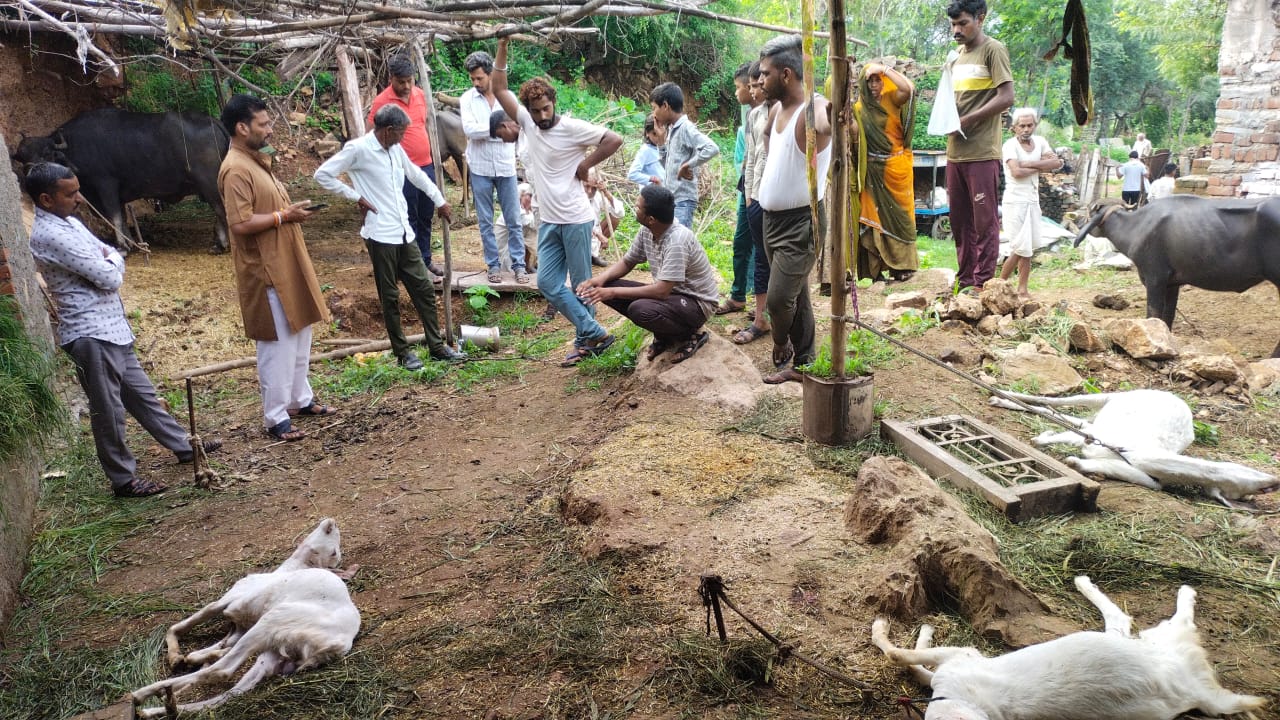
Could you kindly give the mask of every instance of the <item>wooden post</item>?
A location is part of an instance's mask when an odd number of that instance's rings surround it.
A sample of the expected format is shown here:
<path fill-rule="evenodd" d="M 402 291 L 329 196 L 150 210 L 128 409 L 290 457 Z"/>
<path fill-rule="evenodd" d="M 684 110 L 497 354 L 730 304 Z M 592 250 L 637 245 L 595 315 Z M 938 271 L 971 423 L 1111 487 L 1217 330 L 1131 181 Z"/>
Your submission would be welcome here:
<path fill-rule="evenodd" d="M 427 124 L 433 160 L 436 172 L 436 183 L 448 202 L 445 193 L 447 176 L 443 168 L 444 155 L 437 126 L 436 114 L 430 103 L 432 92 L 430 75 L 431 71 L 426 61 L 423 47 L 416 36 L 411 42 L 415 52 L 415 58 L 422 84 L 422 89 L 427 99 Z M 444 292 L 443 310 L 444 320 L 444 337 L 447 344 L 452 345 L 454 341 L 454 332 L 452 318 L 452 274 L 450 229 L 448 221 L 440 218 L 444 260 L 443 288 Z M 434 47 L 434 34 L 429 36 L 428 43 Z"/>
<path fill-rule="evenodd" d="M 338 71 L 338 79 L 344 123 L 346 127 L 348 138 L 355 138 L 365 135 L 363 105 L 361 100 L 359 83 L 354 64 L 345 45 L 339 45 L 335 52 Z"/>
<path fill-rule="evenodd" d="M 845 379 L 846 333 L 846 251 L 850 230 L 849 195 L 850 175 L 849 140 L 847 124 L 851 112 L 848 77 L 851 64 L 846 37 L 845 0 L 831 0 L 831 41 L 828 53 L 831 65 L 832 91 L 832 120 L 831 205 L 828 209 L 830 242 L 831 330 L 831 345 L 832 369 L 836 378 Z M 853 218 L 853 232 L 857 231 L 857 219 Z"/>

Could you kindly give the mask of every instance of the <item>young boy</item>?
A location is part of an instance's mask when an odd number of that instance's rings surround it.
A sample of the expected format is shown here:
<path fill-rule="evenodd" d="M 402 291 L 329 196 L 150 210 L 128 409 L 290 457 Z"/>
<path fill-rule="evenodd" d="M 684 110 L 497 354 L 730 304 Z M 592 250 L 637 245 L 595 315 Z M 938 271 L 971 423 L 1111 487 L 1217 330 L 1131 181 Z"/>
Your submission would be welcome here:
<path fill-rule="evenodd" d="M 680 87 L 668 81 L 654 88 L 649 95 L 655 122 L 667 128 L 667 141 L 664 147 L 666 186 L 674 194 L 676 219 L 691 230 L 694 212 L 698 203 L 698 168 L 719 154 L 719 148 L 711 139 L 697 129 L 684 113 L 684 98 Z"/>

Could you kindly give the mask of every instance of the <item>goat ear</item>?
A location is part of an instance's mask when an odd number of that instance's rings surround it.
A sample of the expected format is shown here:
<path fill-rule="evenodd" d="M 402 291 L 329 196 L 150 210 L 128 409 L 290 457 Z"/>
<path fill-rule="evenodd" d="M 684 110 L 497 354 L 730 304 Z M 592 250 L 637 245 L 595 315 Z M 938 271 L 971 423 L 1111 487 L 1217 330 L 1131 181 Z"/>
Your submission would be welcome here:
<path fill-rule="evenodd" d="M 325 534 L 332 534 L 336 529 L 336 521 L 331 518 L 325 518 L 320 525 Z"/>

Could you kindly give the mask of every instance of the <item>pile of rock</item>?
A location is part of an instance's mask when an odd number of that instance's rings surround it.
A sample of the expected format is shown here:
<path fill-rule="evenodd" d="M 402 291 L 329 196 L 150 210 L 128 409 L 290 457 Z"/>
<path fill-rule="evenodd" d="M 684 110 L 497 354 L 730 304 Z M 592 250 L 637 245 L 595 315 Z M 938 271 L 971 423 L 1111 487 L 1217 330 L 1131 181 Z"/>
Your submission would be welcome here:
<path fill-rule="evenodd" d="M 1133 360 L 1127 362 L 1115 355 L 1090 364 L 1122 371 L 1131 370 L 1133 361 L 1167 376 L 1170 384 L 1206 393 L 1239 397 L 1247 393 L 1280 394 L 1280 358 L 1247 363 L 1236 360 L 1237 352 L 1225 339 L 1206 343 L 1180 342 L 1159 319 L 1116 318 L 1102 322 L 1099 330 L 1085 318 L 1082 308 L 1063 301 L 1051 307 L 1019 297 L 1013 284 L 997 279 L 988 281 L 979 295 L 950 295 L 950 270 L 930 270 L 918 275 L 924 288 L 887 295 L 884 308 L 863 313 L 862 320 L 892 332 L 899 328 L 901 318 L 909 313 L 936 314 L 944 331 L 1011 340 L 1021 337 L 1027 339 L 1011 350 L 992 347 L 947 349 L 939 356 L 945 361 L 971 368 L 990 358 L 998 361 L 1001 384 L 1021 384 L 1041 394 L 1058 394 L 1080 390 L 1085 382 L 1071 362 L 1072 354 L 1103 353 L 1113 349 Z M 1097 296 L 1094 306 L 1119 311 L 1129 307 L 1122 297 Z M 1035 332 L 1038 326 L 1056 324 L 1052 335 L 1065 337 L 1064 347 L 1057 347 Z"/>

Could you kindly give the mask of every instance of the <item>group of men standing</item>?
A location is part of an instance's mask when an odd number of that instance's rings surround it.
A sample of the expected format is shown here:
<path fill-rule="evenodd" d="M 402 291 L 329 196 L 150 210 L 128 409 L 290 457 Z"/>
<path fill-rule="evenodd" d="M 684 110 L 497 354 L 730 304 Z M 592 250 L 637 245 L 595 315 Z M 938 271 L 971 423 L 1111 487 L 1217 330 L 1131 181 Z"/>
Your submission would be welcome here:
<path fill-rule="evenodd" d="M 671 351 L 675 362 L 688 358 L 707 341 L 703 325 L 718 309 L 717 277 L 691 227 L 697 202 L 697 169 L 719 151 L 685 116 L 681 89 L 667 82 L 650 93 L 654 120 L 665 128 L 664 172 L 642 188 L 635 209 L 641 230 L 625 256 L 592 278 L 590 245 L 595 217 L 585 188 L 591 169 L 620 149 L 623 140 L 607 128 L 557 113 L 555 89 L 542 78 L 531 78 L 515 93 L 508 88 L 507 39 L 499 40 L 496 59 L 478 51 L 465 60 L 473 87 L 460 100 L 485 259 L 491 277 L 498 275 L 501 259 L 493 229 L 493 199 L 496 194 L 508 232 L 507 256 L 516 282 L 528 282 L 513 145 L 522 136 L 524 164 L 539 201 L 537 288 L 577 331 L 566 367 L 605 350 L 615 339 L 595 318 L 595 305 L 603 302 L 655 334 L 649 357 Z M 759 60 L 738 72 L 739 98 L 752 106 L 743 131 L 740 219 L 746 227 L 735 244 L 751 250 L 757 307 L 752 325 L 734 337 L 739 344 L 770 334 L 774 369 L 765 383 L 799 380 L 798 368 L 815 357 L 815 321 L 808 288 L 825 208 L 811 208 L 807 179 L 805 109 L 813 105 L 819 197 L 824 195 L 831 154 L 830 107 L 823 96 L 806 94 L 800 38 L 779 36 L 762 47 Z M 315 399 L 308 376 L 312 325 L 329 317 L 300 228 L 314 214 L 309 201 L 294 202 L 273 172 L 266 149 L 274 124 L 265 102 L 250 95 L 235 95 L 220 115 L 232 143 L 217 177 L 232 235 L 232 258 L 246 335 L 255 341 L 265 431 L 284 442 L 307 436 L 293 420 L 339 412 Z M 154 389 L 138 366 L 118 295 L 124 262 L 70 216 L 80 203 L 75 177 L 67 168 L 48 166 L 29 174 L 27 187 L 38 208 L 32 246 L 64 315 L 61 344 L 72 355 L 91 402 L 100 459 L 118 495 L 139 496 L 163 491 L 163 486 L 139 480 L 124 440 L 123 420 L 126 409 L 182 460 L 192 456 L 185 434 L 155 400 Z M 393 352 L 405 368 L 422 367 L 400 326 L 398 285 L 404 284 L 425 326 L 425 343 L 432 357 L 456 363 L 467 358 L 442 340 L 430 274 L 441 274 L 430 260 L 430 226 L 435 213 L 449 221 L 452 210 L 436 186 L 426 125 L 427 99 L 415 84 L 413 64 L 401 56 L 390 62 L 391 83 L 372 103 L 369 134 L 352 140 L 315 172 L 320 185 L 356 203 Z M 998 235 L 995 178 L 1000 166 L 1000 114 L 1013 100 L 1007 51 L 982 32 L 984 0 L 955 0 L 948 10 L 961 52 L 954 66 L 961 131 L 949 137 L 948 182 L 963 285 L 978 286 L 993 274 Z M 911 83 L 884 66 L 868 66 L 862 78 L 883 115 L 901 108 Z M 648 262 L 654 279 L 646 284 L 624 279 L 637 265 Z M 897 226 L 888 209 L 880 206 L 878 218 L 884 228 Z M 745 292 L 729 300 L 745 306 Z"/>

